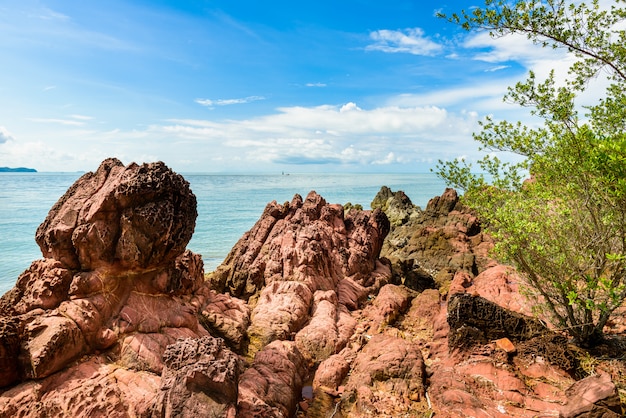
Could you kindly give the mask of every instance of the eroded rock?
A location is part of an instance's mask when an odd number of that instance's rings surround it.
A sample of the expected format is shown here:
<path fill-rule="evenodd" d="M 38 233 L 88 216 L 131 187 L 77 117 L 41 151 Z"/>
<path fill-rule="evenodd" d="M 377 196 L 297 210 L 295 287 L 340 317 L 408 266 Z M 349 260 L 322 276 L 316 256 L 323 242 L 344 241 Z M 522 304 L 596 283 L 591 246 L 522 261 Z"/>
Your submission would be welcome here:
<path fill-rule="evenodd" d="M 242 368 L 241 360 L 225 346 L 222 340 L 208 336 L 198 339 L 182 339 L 168 346 L 164 354 L 163 359 L 165 366 L 162 373 L 160 393 L 156 403 L 155 414 L 164 418 L 175 417 L 195 417 L 202 416 L 235 418 L 236 414 L 239 375 Z"/>

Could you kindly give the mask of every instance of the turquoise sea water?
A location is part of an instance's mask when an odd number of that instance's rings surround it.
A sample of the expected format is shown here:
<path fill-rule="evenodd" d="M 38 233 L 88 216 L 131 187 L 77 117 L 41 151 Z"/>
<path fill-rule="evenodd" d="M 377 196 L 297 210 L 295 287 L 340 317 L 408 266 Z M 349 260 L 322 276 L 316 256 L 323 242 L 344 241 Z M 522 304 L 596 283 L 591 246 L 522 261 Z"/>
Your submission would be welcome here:
<path fill-rule="evenodd" d="M 246 175 L 182 174 L 189 182 L 198 202 L 198 215 L 195 232 L 187 248 L 202 255 L 207 273 L 215 269 L 242 235 L 253 226 L 260 216 L 267 203 L 275 200 L 280 203 L 291 200 L 296 193 L 305 196 L 313 189 L 331 203 L 347 203 L 360 204 L 368 210 L 372 200 L 384 184 L 394 191 L 403 190 L 417 206 L 425 207 L 429 199 L 442 193 L 445 187 L 444 183 L 432 173 L 414 174 L 332 174 Z M 36 229 L 45 218 L 51 207 L 81 175 L 77 173 L 0 173 L 0 295 L 10 289 L 18 277 L 34 260 L 43 258 L 34 238 Z"/>

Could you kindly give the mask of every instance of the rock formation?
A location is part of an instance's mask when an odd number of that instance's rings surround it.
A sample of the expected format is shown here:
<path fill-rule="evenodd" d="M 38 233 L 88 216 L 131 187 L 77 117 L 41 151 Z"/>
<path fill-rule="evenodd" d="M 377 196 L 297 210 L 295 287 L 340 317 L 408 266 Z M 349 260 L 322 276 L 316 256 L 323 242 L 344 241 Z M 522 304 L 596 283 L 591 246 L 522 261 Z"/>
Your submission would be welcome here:
<path fill-rule="evenodd" d="M 599 373 L 581 380 L 580 352 L 542 322 L 529 316 L 531 308 L 519 294 L 522 279 L 511 267 L 500 265 L 488 256 L 493 241 L 483 233 L 476 217 L 462 205 L 453 189 L 431 200 L 423 212 L 414 208 L 405 194 L 382 188 L 371 212 L 329 204 L 314 191 L 282 205 L 270 202 L 253 228 L 242 237 L 216 271 L 205 277 L 201 257 L 185 249 L 195 226 L 196 202 L 187 182 L 161 163 L 125 166 L 115 158 L 104 161 L 96 172 L 82 176 L 53 207 L 35 236 L 45 258 L 35 261 L 18 279 L 14 288 L 0 299 L 0 416 L 54 417 L 294 417 L 439 416 L 446 417 L 617 416 L 622 412 L 615 380 L 626 367 L 594 365 Z"/>
<path fill-rule="evenodd" d="M 119 160 L 109 159 L 103 162 L 96 172 L 83 175 L 52 208 L 35 235 L 45 259 L 35 261 L 18 279 L 14 288 L 0 299 L 0 316 L 5 324 L 0 335 L 5 362 L 0 379 L 2 386 L 25 382 L 4 392 L 0 400 L 0 415 L 31 410 L 26 415 L 39 416 L 33 405 L 39 405 L 53 416 L 86 416 L 106 411 L 117 416 L 149 414 L 158 393 L 166 348 L 181 338 L 212 338 L 199 323 L 197 313 L 206 298 L 201 290 L 204 281 L 202 257 L 185 249 L 195 227 L 196 199 L 183 177 L 172 172 L 162 163 L 124 166 Z"/>

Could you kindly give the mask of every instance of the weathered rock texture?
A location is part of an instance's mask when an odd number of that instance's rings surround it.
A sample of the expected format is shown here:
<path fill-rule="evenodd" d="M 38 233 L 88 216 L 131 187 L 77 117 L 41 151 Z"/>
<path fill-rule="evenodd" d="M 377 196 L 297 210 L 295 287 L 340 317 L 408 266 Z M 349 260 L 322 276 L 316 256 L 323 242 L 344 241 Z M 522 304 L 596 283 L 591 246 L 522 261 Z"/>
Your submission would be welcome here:
<path fill-rule="evenodd" d="M 329 203 L 312 191 L 304 200 L 297 194 L 290 203 L 282 205 L 272 202 L 265 209 L 260 219 L 251 230 L 243 236 L 211 277 L 212 288 L 248 301 L 252 309 L 247 336 L 249 344 L 248 355 L 252 355 L 274 340 L 295 340 L 306 359 L 317 361 L 341 350 L 352 333 L 354 323 L 349 314 L 391 278 L 390 267 L 377 259 L 390 224 L 382 211 L 376 210 L 372 212 L 352 210 L 345 214 L 342 205 Z"/>
<path fill-rule="evenodd" d="M 201 257 L 185 249 L 195 226 L 196 200 L 186 181 L 161 163 L 125 166 L 115 158 L 104 161 L 96 172 L 83 175 L 53 207 L 35 235 L 45 259 L 35 261 L 18 279 L 14 288 L 0 299 L 0 388 L 0 416 L 199 416 L 290 416 L 295 414 L 303 386 L 314 365 L 345 348 L 358 324 L 354 314 L 391 279 L 390 266 L 377 258 L 390 225 L 382 212 L 350 210 L 346 214 L 340 205 L 329 205 L 313 191 L 304 200 L 297 195 L 289 205 L 270 203 L 255 226 L 238 243 L 210 281 L 205 281 Z"/>
<path fill-rule="evenodd" d="M 203 307 L 208 291 L 204 291 L 203 263 L 200 256 L 185 249 L 195 227 L 196 199 L 185 180 L 161 163 L 124 166 L 119 160 L 109 159 L 103 162 L 96 172 L 83 175 L 52 208 L 35 235 L 45 259 L 35 261 L 18 279 L 15 287 L 0 299 L 0 345 L 4 354 L 0 380 L 2 386 L 25 382 L 4 392 L 0 398 L 0 416 L 12 415 L 12 411 L 29 411 L 26 416 L 74 416 L 92 416 L 99 413 L 115 416 L 147 416 L 159 391 L 159 377 L 164 367 L 163 355 L 167 346 L 182 338 L 208 338 L 208 332 L 199 324 L 197 312 Z"/>
<path fill-rule="evenodd" d="M 384 185 L 374 198 L 371 204 L 371 209 L 381 209 L 388 217 L 391 225 L 395 227 L 406 223 L 412 218 L 417 217 L 421 212 L 420 208 L 414 205 L 406 194 L 402 191 L 393 192 L 390 188 Z"/>
<path fill-rule="evenodd" d="M 123 166 L 118 160 L 106 160 L 97 171 L 81 177 L 56 204 L 36 234 L 44 256 L 20 276 L 14 288 L 0 299 L 0 416 L 47 417 L 194 417 L 370 417 L 435 416 L 452 417 L 615 416 L 621 412 L 616 388 L 607 374 L 574 383 L 580 356 L 563 335 L 552 332 L 541 322 L 528 316 L 531 309 L 518 292 L 523 277 L 490 259 L 491 239 L 483 233 L 475 216 L 460 204 L 453 189 L 431 200 L 424 212 L 412 210 L 405 193 L 380 190 L 381 209 L 362 211 L 328 203 L 313 191 L 304 200 L 298 195 L 284 205 L 269 203 L 256 225 L 242 237 L 219 268 L 205 279 L 201 257 L 185 249 L 193 231 L 196 214 L 195 198 L 185 180 L 160 163 Z M 399 210 L 412 212 L 391 231 L 385 210 L 391 215 Z"/>

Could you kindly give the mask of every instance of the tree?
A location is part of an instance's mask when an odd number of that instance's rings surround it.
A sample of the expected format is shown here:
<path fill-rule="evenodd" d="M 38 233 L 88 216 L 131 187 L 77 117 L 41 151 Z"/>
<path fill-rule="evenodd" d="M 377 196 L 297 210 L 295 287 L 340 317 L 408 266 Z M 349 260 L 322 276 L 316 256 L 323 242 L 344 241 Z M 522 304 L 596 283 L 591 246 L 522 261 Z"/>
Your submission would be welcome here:
<path fill-rule="evenodd" d="M 530 41 L 543 47 L 564 48 L 578 58 L 570 68 L 568 78 L 559 84 L 553 72 L 541 82 L 532 71 L 526 80 L 510 88 L 505 99 L 529 108 L 532 114 L 544 120 L 541 128 L 530 128 L 519 122 L 497 121 L 488 118 L 482 124 L 482 131 L 474 136 L 482 151 L 490 152 L 478 164 L 478 170 L 464 161 L 440 161 L 436 172 L 451 185 L 463 191 L 463 201 L 477 212 L 486 229 L 496 240 L 496 253 L 503 261 L 513 263 L 526 279 L 526 293 L 538 301 L 535 306 L 550 316 L 553 324 L 566 331 L 581 345 L 594 345 L 602 340 L 604 327 L 626 299 L 626 30 L 625 0 L 616 0 L 610 9 L 602 9 L 597 2 L 575 5 L 562 0 L 520 1 L 486 0 L 485 6 L 466 13 L 441 16 L 469 31 L 488 30 L 493 37 L 524 33 Z M 588 87 L 590 80 L 599 76 L 607 77 L 610 85 L 599 103 L 584 108 L 585 115 L 580 117 L 576 97 Z M 518 162 L 505 162 L 493 155 L 503 151 L 519 156 Z"/>

